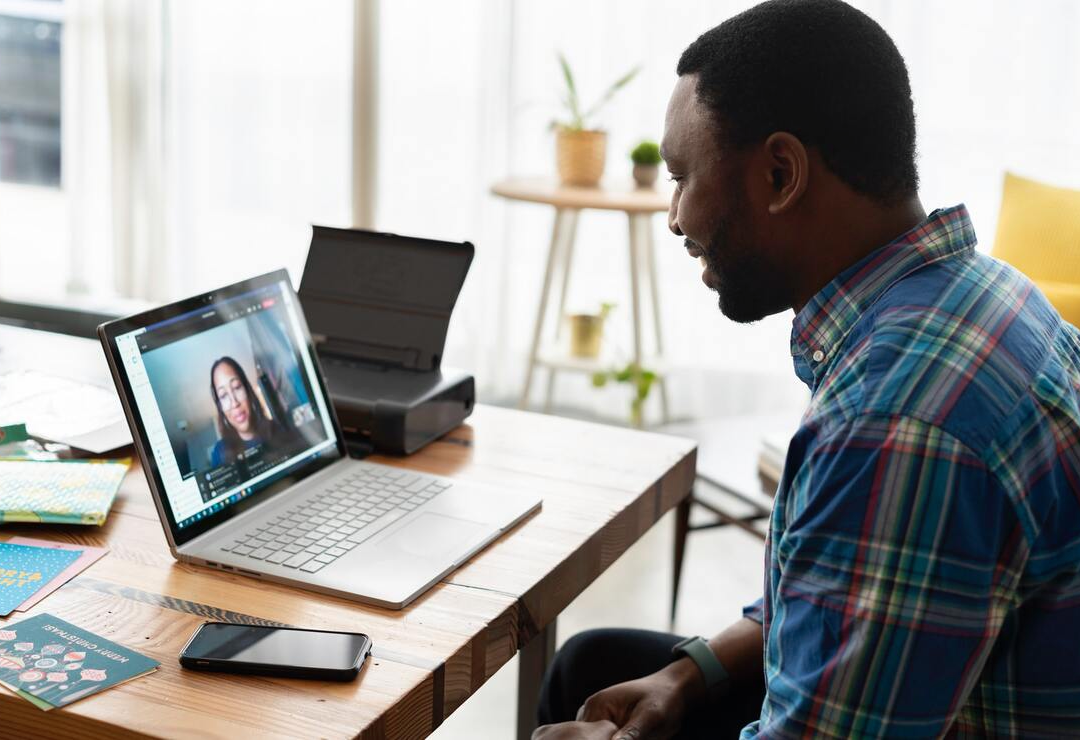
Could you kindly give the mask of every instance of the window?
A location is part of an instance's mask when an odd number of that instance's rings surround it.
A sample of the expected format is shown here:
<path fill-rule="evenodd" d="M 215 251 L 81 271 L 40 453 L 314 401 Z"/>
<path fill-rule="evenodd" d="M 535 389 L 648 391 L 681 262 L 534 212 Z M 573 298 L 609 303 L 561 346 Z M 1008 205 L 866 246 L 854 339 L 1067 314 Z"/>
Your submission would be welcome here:
<path fill-rule="evenodd" d="M 61 65 L 62 3 L 57 0 L 0 0 L 0 182 L 59 187 L 61 180 Z"/>
<path fill-rule="evenodd" d="M 65 4 L 59 0 L 0 0 L 0 296 L 7 300 L 55 301 L 64 297 L 68 281 L 68 197 L 62 185 L 63 128 L 72 123 L 63 116 L 63 62 L 65 22 Z"/>

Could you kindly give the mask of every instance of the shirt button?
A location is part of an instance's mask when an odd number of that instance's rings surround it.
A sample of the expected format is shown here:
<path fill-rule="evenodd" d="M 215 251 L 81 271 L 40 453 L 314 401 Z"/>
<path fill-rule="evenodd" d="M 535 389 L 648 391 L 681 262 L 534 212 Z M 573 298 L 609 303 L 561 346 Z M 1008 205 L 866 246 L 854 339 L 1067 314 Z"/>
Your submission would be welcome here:
<path fill-rule="evenodd" d="M 825 355 L 822 350 L 817 350 L 813 353 L 812 357 L 815 362 L 820 362 L 824 359 Z"/>

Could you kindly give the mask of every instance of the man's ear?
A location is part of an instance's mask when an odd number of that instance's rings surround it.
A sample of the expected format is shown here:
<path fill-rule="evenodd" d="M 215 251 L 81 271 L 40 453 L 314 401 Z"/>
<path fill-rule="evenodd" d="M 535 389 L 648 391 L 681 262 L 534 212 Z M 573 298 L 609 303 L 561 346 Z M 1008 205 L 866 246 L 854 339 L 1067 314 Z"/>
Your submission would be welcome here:
<path fill-rule="evenodd" d="M 794 207 L 802 197 L 808 185 L 809 175 L 809 159 L 806 148 L 796 136 L 786 132 L 777 132 L 768 137 L 764 145 L 765 159 L 767 166 L 766 176 L 772 193 L 768 208 L 770 214 L 775 215 L 783 213 Z"/>

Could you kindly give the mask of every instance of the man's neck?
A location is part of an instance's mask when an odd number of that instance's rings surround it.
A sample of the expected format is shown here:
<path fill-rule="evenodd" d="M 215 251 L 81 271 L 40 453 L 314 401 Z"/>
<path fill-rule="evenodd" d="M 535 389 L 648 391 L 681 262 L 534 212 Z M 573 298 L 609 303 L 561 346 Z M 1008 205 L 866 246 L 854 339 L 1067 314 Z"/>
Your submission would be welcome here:
<path fill-rule="evenodd" d="M 844 270 L 878 249 L 886 245 L 926 220 L 926 213 L 917 195 L 891 206 L 885 207 L 859 197 L 855 203 L 838 205 L 834 211 L 839 217 L 830 215 L 830 222 L 816 230 L 807 252 L 810 264 L 804 272 L 804 278 L 797 287 L 792 307 L 796 314 L 822 289 Z"/>

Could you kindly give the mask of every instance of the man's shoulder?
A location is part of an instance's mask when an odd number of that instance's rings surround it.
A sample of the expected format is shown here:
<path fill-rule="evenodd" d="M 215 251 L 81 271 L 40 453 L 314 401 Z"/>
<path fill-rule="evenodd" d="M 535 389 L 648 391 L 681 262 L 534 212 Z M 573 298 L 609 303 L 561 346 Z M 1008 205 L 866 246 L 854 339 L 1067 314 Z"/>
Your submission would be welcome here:
<path fill-rule="evenodd" d="M 895 281 L 861 317 L 845 340 L 845 346 L 813 404 L 830 425 L 864 414 L 912 418 L 938 427 L 973 449 L 984 450 L 1007 429 L 1022 427 L 1040 413 L 1040 389 L 1062 351 L 1063 321 L 1029 279 L 1006 264 L 984 255 L 975 254 L 929 264 Z"/>
<path fill-rule="evenodd" d="M 845 340 L 845 347 L 814 397 L 798 439 L 804 448 L 842 450 L 851 438 L 858 442 L 850 452 L 854 457 L 891 444 L 918 448 L 921 442 L 938 439 L 942 445 L 935 455 L 985 472 L 1010 499 L 1029 539 L 1033 543 L 1062 496 L 1080 477 L 1080 451 L 1062 441 L 1080 439 L 1080 331 L 1063 321 L 1028 279 L 1001 262 L 980 255 L 972 260 L 930 265 L 896 282 L 860 319 Z"/>
<path fill-rule="evenodd" d="M 1023 412 L 1023 400 L 1030 396 L 1053 348 L 1061 320 L 1029 279 L 1008 265 L 977 253 L 966 259 L 950 259 L 927 266 L 895 282 L 863 317 L 856 329 L 861 354 L 861 412 L 912 417 L 939 427 L 973 448 L 979 450 L 995 438 L 1010 417 Z"/>

